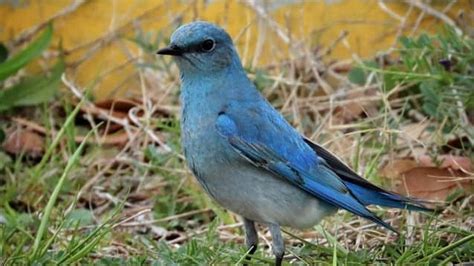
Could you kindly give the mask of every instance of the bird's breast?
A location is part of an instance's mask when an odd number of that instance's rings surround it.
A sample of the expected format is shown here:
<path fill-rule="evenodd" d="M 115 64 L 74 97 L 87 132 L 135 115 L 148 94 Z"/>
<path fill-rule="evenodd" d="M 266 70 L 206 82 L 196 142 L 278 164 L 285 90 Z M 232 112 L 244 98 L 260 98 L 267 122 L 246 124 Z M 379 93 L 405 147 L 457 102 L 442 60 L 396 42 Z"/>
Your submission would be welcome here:
<path fill-rule="evenodd" d="M 207 110 L 201 106 L 184 106 L 181 121 L 181 141 L 185 157 L 190 167 L 194 170 L 200 171 L 203 175 L 205 171 L 211 171 L 214 166 L 219 166 L 219 164 L 226 163 L 230 160 L 229 156 L 232 156 L 232 149 L 222 136 L 219 135 L 216 129 L 215 124 L 218 114 L 218 108 L 215 110 Z"/>

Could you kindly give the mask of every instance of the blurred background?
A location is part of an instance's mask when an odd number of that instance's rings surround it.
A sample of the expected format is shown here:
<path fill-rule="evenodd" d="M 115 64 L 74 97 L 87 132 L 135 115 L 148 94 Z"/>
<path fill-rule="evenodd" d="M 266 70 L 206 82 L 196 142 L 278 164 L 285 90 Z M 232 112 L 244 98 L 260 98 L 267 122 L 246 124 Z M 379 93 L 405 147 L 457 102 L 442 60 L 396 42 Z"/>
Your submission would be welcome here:
<path fill-rule="evenodd" d="M 154 52 L 168 44 L 171 33 L 180 25 L 196 20 L 204 20 L 218 24 L 230 32 L 250 79 L 299 131 L 337 154 L 364 177 L 391 190 L 431 201 L 433 207 L 443 206 L 441 213 L 429 216 L 392 210 L 375 210 L 405 233 L 399 238 L 345 212 L 341 212 L 313 230 L 302 232 L 290 231 L 289 262 L 312 264 L 340 259 L 346 263 L 419 263 L 429 261 L 436 263 L 473 261 L 474 256 L 473 221 L 474 73 L 474 1 L 417 0 L 405 1 L 375 0 L 263 1 L 204 0 L 186 1 L 136 0 L 0 0 L 0 261 L 7 264 L 39 262 L 82 263 L 130 263 L 225 264 L 239 262 L 245 255 L 240 222 L 236 216 L 222 209 L 205 196 L 188 170 L 181 154 L 179 124 L 179 73 L 170 58 L 157 57 Z M 262 229 L 261 236 L 264 248 L 256 254 L 256 262 L 268 263 L 268 233 Z"/>
<path fill-rule="evenodd" d="M 99 99 L 128 95 L 136 95 L 140 86 L 136 65 L 145 60 L 152 49 L 166 44 L 171 33 L 181 24 L 199 19 L 219 24 L 227 30 L 234 39 L 245 66 L 250 68 L 267 66 L 300 56 L 305 53 L 305 49 L 316 50 L 327 49 L 324 60 L 340 60 L 369 58 L 387 51 L 396 46 L 397 38 L 403 35 L 413 36 L 421 32 L 435 33 L 442 23 L 466 25 L 474 22 L 467 11 L 472 9 L 472 1 L 433 1 L 428 5 L 416 0 L 413 5 L 400 1 L 335 0 L 307 1 L 158 1 L 154 0 L 120 1 L 72 1 L 68 0 L 48 1 L 4 1 L 0 9 L 1 26 L 0 39 L 10 45 L 18 45 L 32 38 L 34 33 L 54 20 L 54 34 L 49 49 L 61 50 L 71 71 L 71 77 L 82 87 L 89 87 Z"/>

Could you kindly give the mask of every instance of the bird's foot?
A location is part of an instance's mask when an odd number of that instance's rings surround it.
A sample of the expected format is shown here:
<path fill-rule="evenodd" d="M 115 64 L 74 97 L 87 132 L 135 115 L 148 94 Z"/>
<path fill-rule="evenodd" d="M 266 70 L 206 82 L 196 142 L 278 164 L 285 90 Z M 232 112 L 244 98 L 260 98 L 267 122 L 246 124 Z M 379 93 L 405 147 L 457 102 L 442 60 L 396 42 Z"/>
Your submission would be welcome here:
<path fill-rule="evenodd" d="M 275 266 L 280 266 L 282 265 L 283 257 L 283 256 L 279 257 L 275 257 Z"/>

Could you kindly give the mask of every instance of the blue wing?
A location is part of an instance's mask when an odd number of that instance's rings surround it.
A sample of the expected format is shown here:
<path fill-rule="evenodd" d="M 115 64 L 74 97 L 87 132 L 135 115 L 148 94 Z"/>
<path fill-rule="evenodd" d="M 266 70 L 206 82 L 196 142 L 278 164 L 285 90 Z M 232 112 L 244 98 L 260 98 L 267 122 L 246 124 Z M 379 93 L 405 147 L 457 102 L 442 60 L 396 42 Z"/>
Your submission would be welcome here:
<path fill-rule="evenodd" d="M 336 173 L 356 197 L 365 205 L 378 205 L 386 207 L 390 207 L 418 211 L 434 211 L 423 206 L 424 201 L 417 199 L 407 197 L 391 192 L 385 190 L 369 182 L 365 179 L 361 177 L 330 152 L 325 149 L 321 146 L 305 138 L 305 141 L 318 155 L 322 157 L 333 172 Z"/>
<path fill-rule="evenodd" d="M 368 210 L 363 202 L 358 199 L 351 190 L 323 159 L 318 156 L 298 133 L 272 108 L 264 107 L 244 108 L 240 105 L 238 115 L 233 116 L 231 112 L 221 112 L 216 122 L 216 128 L 220 135 L 244 158 L 257 167 L 263 168 L 314 196 L 337 207 L 345 209 L 355 214 L 370 220 L 395 232 L 393 228 Z"/>

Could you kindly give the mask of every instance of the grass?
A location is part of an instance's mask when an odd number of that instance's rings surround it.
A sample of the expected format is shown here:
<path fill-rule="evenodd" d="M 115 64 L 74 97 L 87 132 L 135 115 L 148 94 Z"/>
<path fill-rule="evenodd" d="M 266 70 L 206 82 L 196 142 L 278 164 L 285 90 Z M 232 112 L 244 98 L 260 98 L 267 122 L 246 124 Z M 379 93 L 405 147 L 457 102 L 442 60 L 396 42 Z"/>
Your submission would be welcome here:
<path fill-rule="evenodd" d="M 188 170 L 181 154 L 176 69 L 169 61 L 149 55 L 144 57 L 137 66 L 138 77 L 145 79 L 149 73 L 161 77 L 160 98 L 150 101 L 144 96 L 146 103 L 139 106 L 145 115 L 122 121 L 106 113 L 90 117 L 90 113 L 79 111 L 80 107 L 91 108 L 92 104 L 67 77 L 62 76 L 69 91 L 62 92 L 63 100 L 47 105 L 6 111 L 0 118 L 0 132 L 14 124 L 13 116 L 17 111 L 33 125 L 39 125 L 44 131 L 46 150 L 39 162 L 23 153 L 11 156 L 0 150 L 0 264 L 5 265 L 29 264 L 170 265 L 205 264 L 214 265 L 241 264 L 247 255 L 241 224 L 236 216 L 218 206 L 205 195 Z M 298 129 L 338 154 L 371 181 L 389 187 L 391 183 L 380 176 L 379 170 L 386 162 L 421 150 L 435 157 L 454 139 L 467 139 L 460 146 L 450 147 L 449 153 L 473 159 L 473 133 L 465 116 L 472 111 L 473 74 L 472 39 L 448 29 L 438 35 L 404 39 L 399 49 L 387 55 L 394 60 L 388 64 L 381 64 L 379 58 L 369 62 L 355 62 L 350 72 L 338 72 L 339 62 L 328 62 L 320 66 L 317 78 L 313 69 L 315 56 L 310 54 L 266 68 L 247 68 L 250 76 L 262 92 Z M 342 211 L 306 232 L 284 229 L 287 245 L 285 262 L 299 265 L 396 264 L 444 264 L 468 262 L 474 260 L 473 195 L 465 194 L 446 203 L 440 212 L 428 214 L 373 208 L 375 212 L 401 231 L 398 237 L 362 219 Z M 252 264 L 271 264 L 270 235 L 263 226 L 260 230 L 260 248 L 252 257 Z M 120 145 L 102 145 L 104 128 L 117 123 L 128 133 L 128 140 Z M 159 33 L 156 38 L 139 31 L 133 41 L 148 54 L 164 41 Z M 404 126 L 428 120 L 429 135 L 415 141 L 404 134 Z M 333 95 L 321 94 L 320 79 L 324 79 Z M 455 68 L 434 65 L 448 56 Z M 433 45 L 427 50 L 418 48 L 424 41 Z M 435 93 L 427 90 L 424 84 L 434 84 Z M 143 84 L 143 95 L 152 93 Z M 79 103 L 73 101 L 78 95 L 81 99 Z M 357 114 L 359 102 L 363 110 Z"/>

